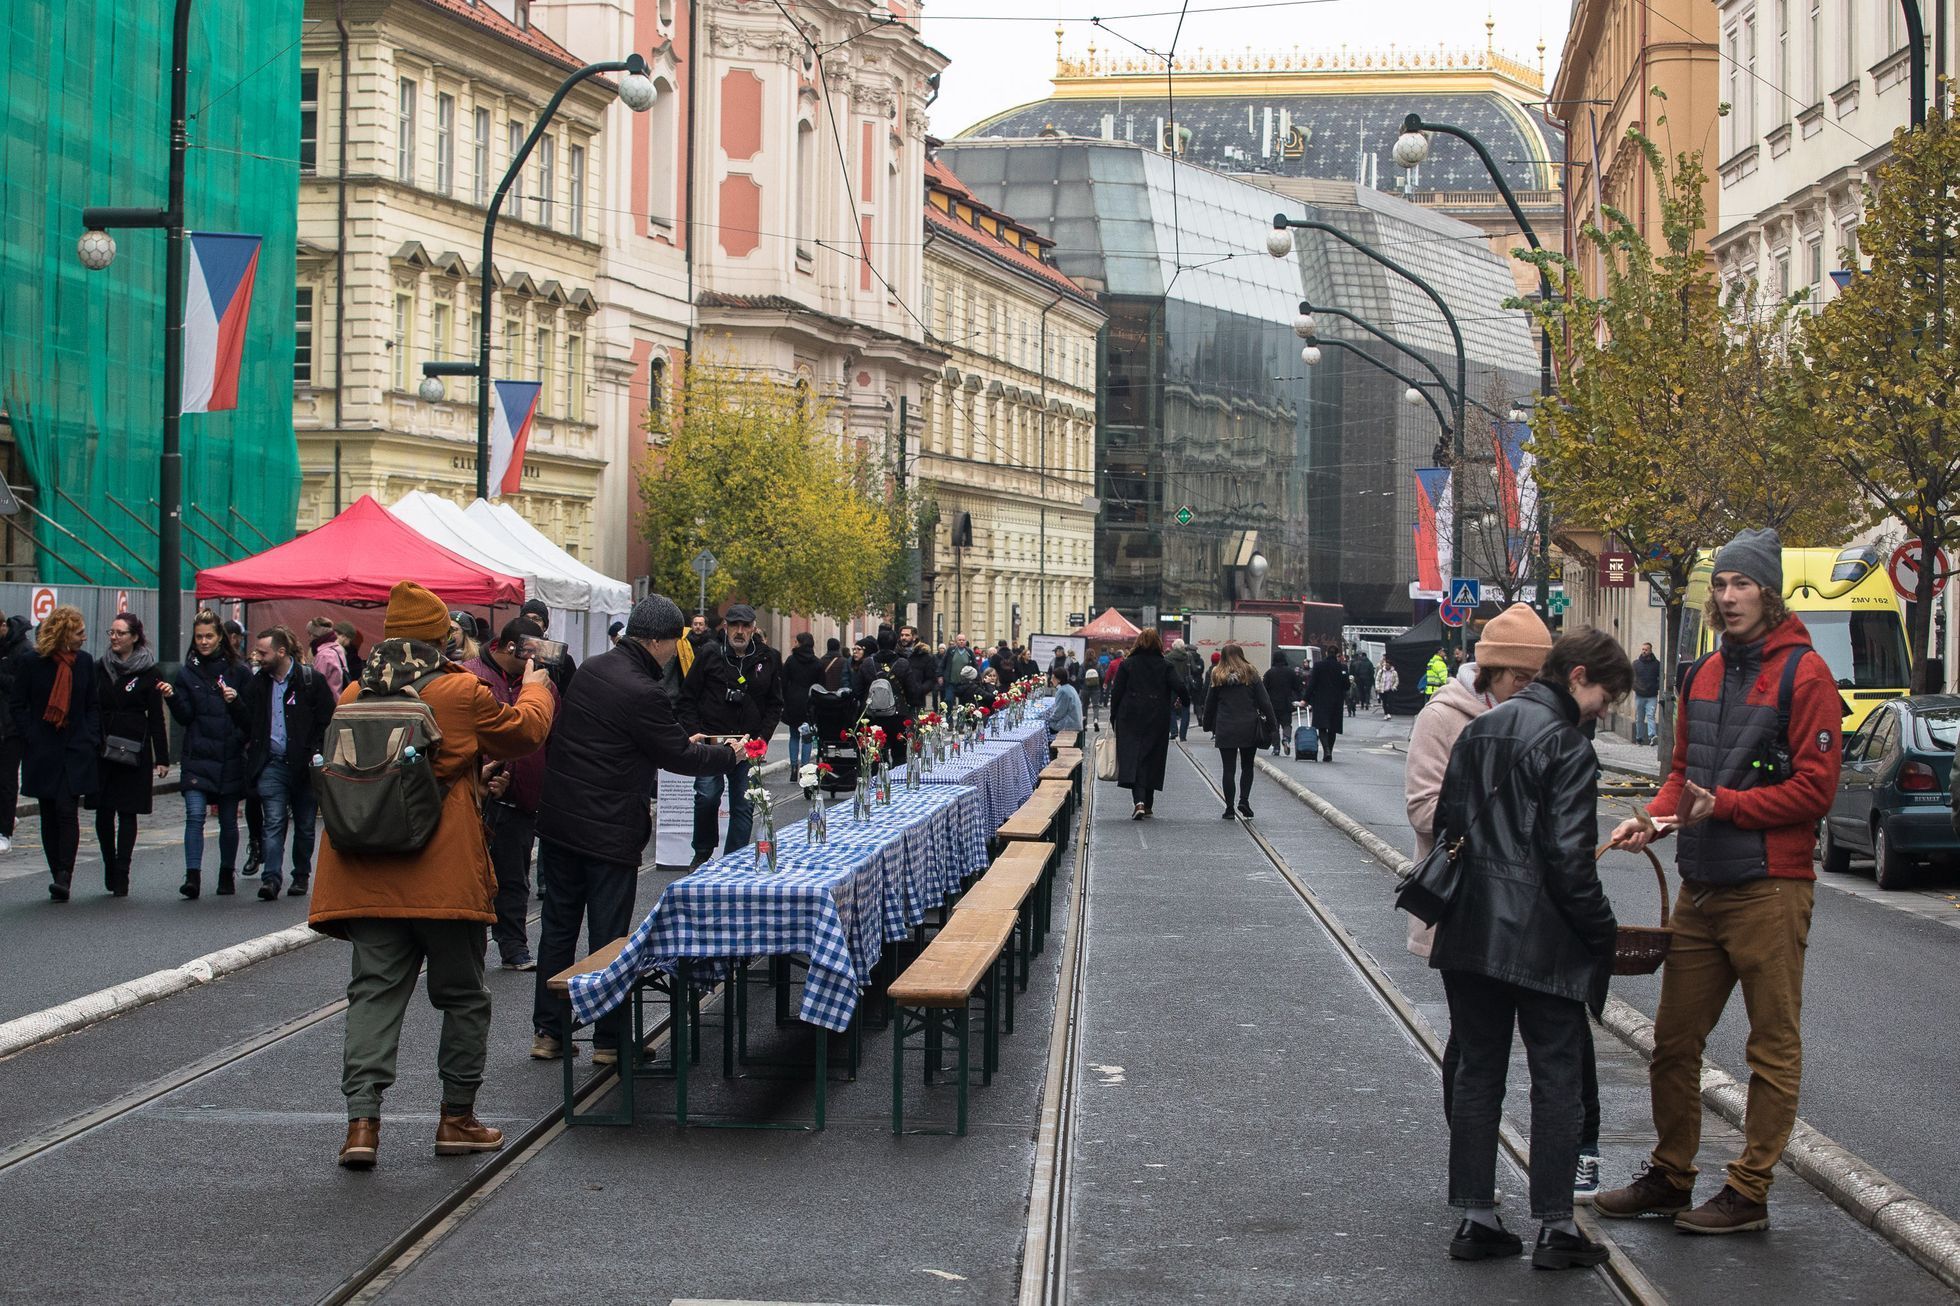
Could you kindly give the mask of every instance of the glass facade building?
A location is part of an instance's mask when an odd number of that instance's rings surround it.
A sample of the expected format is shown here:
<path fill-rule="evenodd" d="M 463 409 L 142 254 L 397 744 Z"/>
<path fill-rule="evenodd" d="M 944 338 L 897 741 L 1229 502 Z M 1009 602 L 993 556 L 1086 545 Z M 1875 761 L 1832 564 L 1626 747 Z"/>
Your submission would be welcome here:
<path fill-rule="evenodd" d="M 1327 350 L 1318 366 L 1306 367 L 1292 325 L 1302 298 L 1346 308 L 1421 351 L 1454 383 L 1455 352 L 1434 306 L 1418 290 L 1329 237 L 1301 231 L 1293 257 L 1276 261 L 1264 249 L 1275 211 L 1321 219 L 1374 246 L 1432 282 L 1462 322 L 1470 368 L 1469 393 L 1497 410 L 1535 388 L 1536 353 L 1521 312 L 1500 308 L 1512 289 L 1509 269 L 1469 226 L 1348 183 L 1318 183 L 1308 206 L 1251 183 L 1121 142 L 1045 137 L 1028 140 L 961 140 L 944 144 L 940 154 L 979 198 L 1054 239 L 1057 265 L 1096 294 L 1111 318 L 1101 355 L 1096 601 L 1139 620 L 1175 610 L 1229 607 L 1240 579 L 1235 567 L 1256 547 L 1270 563 L 1262 594 L 1346 603 L 1353 622 L 1407 622 L 1413 578 L 1414 467 L 1431 465 L 1440 432 L 1428 407 L 1405 404 L 1402 383 L 1343 350 Z M 1415 375 L 1427 374 L 1347 323 L 1323 317 L 1320 330 Z M 1490 425 L 1471 422 L 1469 453 L 1490 457 Z"/>

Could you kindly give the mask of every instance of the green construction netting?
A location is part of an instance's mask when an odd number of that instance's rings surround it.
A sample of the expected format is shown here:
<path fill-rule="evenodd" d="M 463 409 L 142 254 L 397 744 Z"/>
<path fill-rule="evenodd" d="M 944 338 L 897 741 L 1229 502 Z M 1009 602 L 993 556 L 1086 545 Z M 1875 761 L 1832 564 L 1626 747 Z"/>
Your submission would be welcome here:
<path fill-rule="evenodd" d="M 12 424 L 39 509 L 88 545 L 24 514 L 16 521 L 35 530 L 42 581 L 148 586 L 154 584 L 162 394 L 161 361 L 165 242 L 161 230 L 115 231 L 119 254 L 107 271 L 87 272 L 75 257 L 82 209 L 90 204 L 160 208 L 166 199 L 171 3 L 76 3 L 72 0 L 5 0 L 0 15 L 0 402 Z M 185 584 L 196 570 L 292 537 L 300 477 L 292 420 L 299 74 L 303 0 L 196 0 L 191 23 L 186 218 L 189 229 L 263 236 L 235 411 L 183 417 Z"/>

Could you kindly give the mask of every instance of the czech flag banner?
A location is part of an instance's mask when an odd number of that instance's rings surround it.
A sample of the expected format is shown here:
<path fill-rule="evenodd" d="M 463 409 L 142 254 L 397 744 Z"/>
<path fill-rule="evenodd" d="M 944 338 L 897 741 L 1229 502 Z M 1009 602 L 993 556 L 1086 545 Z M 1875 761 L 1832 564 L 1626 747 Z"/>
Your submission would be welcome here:
<path fill-rule="evenodd" d="M 1445 587 L 1453 565 L 1451 527 L 1454 506 L 1450 471 L 1446 468 L 1421 468 L 1415 470 L 1417 517 L 1414 527 L 1414 551 L 1417 567 L 1417 589 L 1420 596 L 1441 599 L 1445 596 Z"/>
<path fill-rule="evenodd" d="M 1494 449 L 1500 508 L 1504 515 L 1504 524 L 1508 532 L 1529 532 L 1534 530 L 1537 519 L 1537 491 L 1535 483 L 1535 456 L 1525 447 L 1531 435 L 1526 422 L 1502 422 L 1493 424 Z"/>
<path fill-rule="evenodd" d="M 257 235 L 188 232 L 189 264 L 184 330 L 181 411 L 185 413 L 236 410 L 240 367 L 261 240 Z"/>
<path fill-rule="evenodd" d="M 493 498 L 520 492 L 525 450 L 540 396 L 541 384 L 536 382 L 497 381 L 492 383 L 488 484 Z"/>

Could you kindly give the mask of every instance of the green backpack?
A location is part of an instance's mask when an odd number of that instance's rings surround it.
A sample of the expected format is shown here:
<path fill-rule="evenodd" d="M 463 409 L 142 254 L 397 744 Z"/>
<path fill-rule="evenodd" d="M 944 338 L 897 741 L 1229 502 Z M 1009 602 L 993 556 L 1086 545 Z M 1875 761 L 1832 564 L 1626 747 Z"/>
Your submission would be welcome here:
<path fill-rule="evenodd" d="M 338 851 L 359 855 L 404 855 L 419 852 L 433 837 L 440 824 L 447 789 L 435 779 L 435 761 L 443 737 L 433 713 L 418 692 L 437 672 L 393 693 L 377 693 L 364 689 L 355 701 L 338 707 L 326 730 L 324 742 L 312 768 L 312 782 L 325 832 Z"/>

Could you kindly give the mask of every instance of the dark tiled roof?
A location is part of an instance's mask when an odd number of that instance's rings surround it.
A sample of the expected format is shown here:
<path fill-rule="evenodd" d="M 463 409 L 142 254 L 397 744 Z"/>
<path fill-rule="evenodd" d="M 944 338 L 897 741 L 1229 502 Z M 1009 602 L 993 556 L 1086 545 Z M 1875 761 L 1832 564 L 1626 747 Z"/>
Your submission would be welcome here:
<path fill-rule="evenodd" d="M 1081 286 L 1057 268 L 1007 240 L 984 229 L 964 222 L 928 203 L 925 210 L 928 229 L 942 232 L 1022 273 L 1034 277 L 1087 303 L 1095 302 Z M 991 216 L 1025 231 L 1042 247 L 1052 246 L 1053 242 L 1035 233 L 1031 227 L 995 210 L 972 193 L 945 162 L 929 156 L 926 166 L 926 178 L 929 184 Z"/>
<path fill-rule="evenodd" d="M 1191 132 L 1184 159 L 1229 173 L 1265 170 L 1281 176 L 1369 182 L 1387 188 L 1399 185 L 1402 172 L 1389 153 L 1408 112 L 1468 129 L 1487 145 L 1509 184 L 1518 189 L 1541 189 L 1546 161 L 1563 159 L 1563 136 L 1537 113 L 1495 92 L 1451 94 L 1299 94 L 1267 97 L 1179 95 L 1175 104 L 1177 126 Z M 1101 139 L 1107 115 L 1115 140 L 1151 145 L 1160 119 L 1169 117 L 1169 102 L 1161 96 L 1045 100 L 1015 109 L 961 134 L 968 137 L 1029 138 L 1049 134 Z M 1419 189 L 1430 191 L 1478 191 L 1492 189 L 1487 173 L 1467 144 L 1438 135 L 1418 180 Z M 1278 139 L 1281 109 L 1306 138 L 1297 158 L 1283 158 L 1279 140 L 1261 143 L 1270 109 L 1273 136 Z"/>

